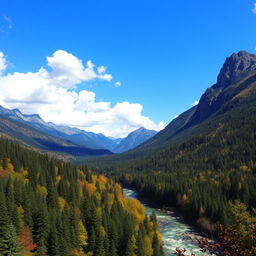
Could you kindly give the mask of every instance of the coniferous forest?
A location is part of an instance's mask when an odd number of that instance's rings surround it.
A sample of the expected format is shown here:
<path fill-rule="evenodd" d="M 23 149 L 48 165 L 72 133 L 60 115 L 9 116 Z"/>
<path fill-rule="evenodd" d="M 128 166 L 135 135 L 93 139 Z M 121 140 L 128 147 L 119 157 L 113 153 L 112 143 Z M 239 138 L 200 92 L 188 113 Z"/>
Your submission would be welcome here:
<path fill-rule="evenodd" d="M 103 172 L 114 177 L 124 185 L 134 187 L 140 195 L 161 206 L 175 207 L 179 211 L 189 220 L 197 224 L 207 232 L 212 233 L 218 223 L 226 224 L 230 223 L 229 203 L 238 200 L 246 205 L 252 215 L 256 206 L 256 192 L 255 188 L 256 180 L 256 105 L 255 82 L 250 81 L 251 90 L 247 89 L 230 101 L 225 103 L 215 115 L 198 125 L 173 137 L 171 143 L 163 144 L 162 148 L 152 148 L 148 145 L 122 155 L 118 156 L 111 162 L 111 158 L 104 158 L 96 163 L 91 163 L 95 171 Z"/>
<path fill-rule="evenodd" d="M 0 139 L 0 255 L 7 256 L 33 255 L 42 256 L 49 255 L 54 256 L 77 255 L 118 256 L 159 256 L 163 255 L 161 237 L 155 215 L 147 217 L 143 206 L 135 199 L 128 199 L 123 193 L 120 185 L 101 175 L 95 175 L 86 167 L 78 168 L 72 165 L 23 148 L 6 140 Z"/>

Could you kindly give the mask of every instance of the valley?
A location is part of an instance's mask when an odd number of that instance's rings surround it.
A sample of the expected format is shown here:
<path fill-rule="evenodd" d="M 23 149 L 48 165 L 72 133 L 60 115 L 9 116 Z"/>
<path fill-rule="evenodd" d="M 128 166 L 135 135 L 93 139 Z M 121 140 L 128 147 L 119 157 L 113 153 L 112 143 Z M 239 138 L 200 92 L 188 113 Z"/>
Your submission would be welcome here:
<path fill-rule="evenodd" d="M 189 225 L 184 223 L 178 216 L 173 213 L 168 213 L 158 209 L 151 207 L 144 203 L 143 203 L 146 208 L 147 214 L 151 215 L 154 210 L 159 224 L 159 228 L 163 236 L 163 248 L 166 256 L 173 256 L 177 255 L 176 248 L 182 248 L 180 249 L 186 248 L 186 253 L 189 254 L 195 253 L 193 254 L 200 256 L 207 255 L 211 254 L 201 252 L 197 242 L 194 236 L 200 237 L 201 235 L 197 233 L 197 232 L 193 227 Z M 137 198 L 137 194 L 135 191 L 128 189 L 123 189 L 126 195 L 132 198 Z"/>
<path fill-rule="evenodd" d="M 215 0 L 208 3 L 202 0 L 194 1 L 140 1 L 136 0 L 122 1 L 111 0 L 85 1 L 33 1 L 1 0 L 0 11 L 0 256 L 226 256 L 256 256 L 256 39 L 254 31 L 256 24 L 256 1 Z"/>

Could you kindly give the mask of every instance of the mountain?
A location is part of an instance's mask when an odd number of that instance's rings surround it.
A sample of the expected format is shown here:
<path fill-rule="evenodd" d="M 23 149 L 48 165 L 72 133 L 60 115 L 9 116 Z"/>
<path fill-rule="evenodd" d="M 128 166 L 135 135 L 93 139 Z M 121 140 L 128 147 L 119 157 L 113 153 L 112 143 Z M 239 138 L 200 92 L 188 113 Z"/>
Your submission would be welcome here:
<path fill-rule="evenodd" d="M 192 221 L 210 233 L 214 232 L 214 223 L 218 222 L 227 224 L 229 220 L 228 214 L 230 205 L 229 203 L 238 200 L 250 208 L 256 208 L 256 127 L 256 56 L 242 51 L 228 57 L 220 71 L 216 84 L 207 89 L 200 99 L 199 104 L 183 113 L 171 122 L 166 128 L 144 143 L 132 150 L 117 155 L 88 160 L 87 164 L 97 170 L 104 170 L 115 176 L 122 184 L 135 188 L 141 196 L 157 204 L 176 208 Z"/>
<path fill-rule="evenodd" d="M 131 133 L 125 138 L 114 138 L 108 137 L 104 135 L 86 131 L 71 127 L 62 125 L 57 125 L 51 122 L 45 122 L 40 116 L 36 114 L 28 115 L 24 114 L 18 109 L 10 110 L 0 106 L 0 115 L 4 116 L 11 119 L 22 123 L 30 126 L 44 133 L 58 138 L 62 140 L 68 141 L 73 144 L 84 147 L 88 148 L 97 149 L 106 149 L 116 153 L 120 153 L 134 148 L 147 140 L 158 132 L 147 130 L 143 127 Z"/>
<path fill-rule="evenodd" d="M 186 127 L 194 125 L 203 121 L 215 113 L 226 103 L 237 95 L 243 90 L 247 88 L 249 84 L 255 80 L 256 70 L 256 55 L 248 53 L 244 51 L 242 51 L 233 54 L 227 58 L 222 68 L 221 69 L 217 79 L 217 83 L 210 88 L 208 88 L 201 98 L 198 105 L 195 113 L 191 119 Z"/>
<path fill-rule="evenodd" d="M 96 134 L 91 132 L 87 132 L 79 129 L 61 125 L 57 125 L 51 122 L 47 123 L 37 114 L 29 115 L 22 114 L 18 109 L 9 110 L 0 106 L 0 114 L 11 119 L 28 125 L 44 133 L 57 137 L 61 139 L 67 140 L 77 145 L 90 148 L 97 149 L 107 149 L 112 150 L 117 144 L 114 139 L 106 137 L 102 134 Z"/>
<path fill-rule="evenodd" d="M 244 51 L 240 51 L 227 58 L 224 63 L 217 78 L 217 83 L 207 89 L 201 97 L 198 105 L 191 108 L 183 113 L 173 120 L 160 132 L 136 148 L 118 155 L 102 158 L 97 160 L 97 165 L 104 165 L 119 166 L 119 165 L 136 168 L 141 169 L 140 165 L 144 165 L 150 158 L 154 159 L 171 148 L 178 150 L 180 146 L 193 138 L 213 136 L 222 124 L 226 129 L 237 115 L 241 116 L 241 122 L 238 120 L 236 124 L 239 129 L 243 127 L 241 124 L 243 119 L 250 116 L 252 118 L 247 122 L 254 122 L 256 118 L 252 115 L 256 101 L 255 97 L 256 89 L 256 55 L 248 53 Z M 170 159 L 174 157 L 173 155 L 161 159 L 162 166 L 166 166 Z M 229 127 L 230 131 L 235 131 L 232 122 L 232 127 Z M 90 164 L 94 166 L 93 159 Z M 252 113 L 248 113 L 251 108 Z M 244 133 L 243 129 L 239 132 Z M 244 116 L 241 115 L 242 112 Z"/>
<path fill-rule="evenodd" d="M 111 149 L 117 145 L 110 139 L 101 134 L 95 134 L 90 132 L 86 132 L 82 130 L 76 128 L 72 128 L 67 126 L 59 125 L 49 122 L 50 123 L 45 122 L 38 114 L 28 115 L 23 114 L 17 109 L 11 110 L 4 108 L 0 105 L 0 114 L 11 119 L 28 125 L 42 132 L 62 139 L 67 140 L 77 145 L 90 148 L 97 149 Z M 111 145 L 107 148 L 106 145 Z"/>
<path fill-rule="evenodd" d="M 75 157 L 82 157 L 96 155 L 102 155 L 113 154 L 109 150 L 103 149 L 92 149 L 88 147 L 83 147 L 73 143 L 67 140 L 61 139 L 55 136 L 47 134 L 28 125 L 24 122 L 20 122 L 20 112 L 17 110 L 12 111 L 1 107 L 0 110 L 0 133 L 2 137 L 6 137 L 23 145 L 27 147 L 35 149 L 42 152 L 50 152 L 53 154 L 59 154 L 66 158 Z M 32 119 L 35 123 L 42 122 L 38 115 L 30 115 L 28 116 L 22 116 L 22 118 Z M 17 115 L 14 114 L 17 113 Z"/>
<path fill-rule="evenodd" d="M 152 137 L 156 134 L 157 134 L 157 131 L 152 130 L 148 130 L 143 127 L 140 128 L 132 132 L 126 137 L 120 141 L 118 145 L 113 149 L 113 152 L 120 153 L 127 151 L 136 147 L 142 143 L 146 141 Z"/>

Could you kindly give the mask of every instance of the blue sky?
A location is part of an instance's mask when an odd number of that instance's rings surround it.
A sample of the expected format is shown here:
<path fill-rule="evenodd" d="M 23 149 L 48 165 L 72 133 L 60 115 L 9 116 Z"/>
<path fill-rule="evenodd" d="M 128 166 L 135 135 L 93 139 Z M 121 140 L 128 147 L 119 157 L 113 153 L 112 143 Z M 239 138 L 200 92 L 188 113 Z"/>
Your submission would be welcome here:
<path fill-rule="evenodd" d="M 52 56 L 58 50 L 63 50 L 82 60 L 85 66 L 86 61 L 90 60 L 97 66 L 107 66 L 107 72 L 113 76 L 111 81 L 101 79 L 83 80 L 70 89 L 78 92 L 84 90 L 95 93 L 95 102 L 109 102 L 110 108 L 121 102 L 137 103 L 144 107 L 141 114 L 148 118 L 157 125 L 161 120 L 166 124 L 175 116 L 189 108 L 194 101 L 198 100 L 203 92 L 216 81 L 217 74 L 226 57 L 239 50 L 246 50 L 250 52 L 255 52 L 256 42 L 256 15 L 253 11 L 255 1 L 245 0 L 188 1 L 174 0 L 151 0 L 147 1 L 139 0 L 106 0 L 90 1 L 86 0 L 60 1 L 50 1 L 46 0 L 38 1 L 2 0 L 0 4 L 0 49 L 3 53 L 8 67 L 2 72 L 2 76 L 15 72 L 23 73 L 36 72 L 43 66 L 48 71 L 46 56 Z M 121 136 L 144 122 L 143 118 L 138 122 L 130 120 L 121 124 L 120 131 L 112 134 L 108 131 L 117 128 L 110 127 L 105 131 L 108 135 Z M 30 108 L 14 100 L 8 105 L 7 100 L 3 99 L 7 107 L 17 106 L 26 112 L 36 111 L 42 114 L 42 108 L 33 106 Z M 88 129 L 85 125 L 75 123 L 77 127 Z M 117 81 L 121 81 L 121 87 L 114 86 Z M 45 114 L 44 118 L 53 121 L 50 117 Z M 154 126 L 147 120 L 149 128 Z M 97 132 L 102 130 L 94 126 Z"/>

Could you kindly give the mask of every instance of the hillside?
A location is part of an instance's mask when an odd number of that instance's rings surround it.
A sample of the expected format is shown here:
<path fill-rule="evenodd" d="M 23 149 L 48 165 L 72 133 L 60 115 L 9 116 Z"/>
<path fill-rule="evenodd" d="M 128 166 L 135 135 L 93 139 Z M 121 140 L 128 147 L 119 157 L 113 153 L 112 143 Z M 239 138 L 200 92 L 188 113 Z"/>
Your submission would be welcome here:
<path fill-rule="evenodd" d="M 64 140 L 59 138 L 42 132 L 24 123 L 18 122 L 20 121 L 15 121 L 7 117 L 0 115 L 0 130 L 1 136 L 6 137 L 23 145 L 27 147 L 35 149 L 42 152 L 47 152 L 55 154 L 59 154 L 65 158 L 69 158 L 85 156 L 113 154 L 109 151 L 104 149 L 93 149 L 80 146 L 73 143 L 67 140 Z"/>
<path fill-rule="evenodd" d="M 93 132 L 87 132 L 79 129 L 66 126 L 62 125 L 57 125 L 51 122 L 45 122 L 40 116 L 36 114 L 28 115 L 21 113 L 20 109 L 15 109 L 11 110 L 0 106 L 0 115 L 21 123 L 31 127 L 45 134 L 59 138 L 59 139 L 68 141 L 73 144 L 88 148 L 95 149 L 111 149 L 117 145 L 113 141 L 113 140 L 101 134 L 91 133 Z"/>
<path fill-rule="evenodd" d="M 136 147 L 147 140 L 154 136 L 157 132 L 152 130 L 148 130 L 142 127 L 132 132 L 123 138 L 116 138 L 108 137 L 102 134 L 98 133 L 89 132 L 76 128 L 63 125 L 57 125 L 51 122 L 46 122 L 37 114 L 28 115 L 22 113 L 19 109 L 15 109 L 11 110 L 0 106 L 0 117 L 2 116 L 26 126 L 29 130 L 28 126 L 29 126 L 38 132 L 42 133 L 46 136 L 55 138 L 55 141 L 61 141 L 64 143 L 72 144 L 79 148 L 83 147 L 84 148 L 88 149 L 86 153 L 81 152 L 81 154 L 72 154 L 73 156 L 80 157 L 84 155 L 107 155 L 112 154 L 111 152 L 119 153 L 127 151 Z M 49 150 L 56 150 L 56 146 L 51 148 L 49 143 Z M 60 149 L 58 150 L 70 153 L 69 150 Z M 89 148 L 91 150 L 89 153 Z"/>
<path fill-rule="evenodd" d="M 96 163 L 92 161 L 87 162 L 96 169 L 105 166 L 109 172 L 116 176 L 124 183 L 134 186 L 144 196 L 158 203 L 178 207 L 191 219 L 195 221 L 206 216 L 214 222 L 219 221 L 226 223 L 227 219 L 226 205 L 228 201 L 238 199 L 251 207 L 256 207 L 256 197 L 255 190 L 256 178 L 255 174 L 256 162 L 256 83 L 255 65 L 256 56 L 245 52 L 240 52 L 227 58 L 222 68 L 216 84 L 207 90 L 202 96 L 198 105 L 185 112 L 171 122 L 166 128 L 151 139 L 134 150 L 115 156 L 98 159 Z"/>
<path fill-rule="evenodd" d="M 119 160 L 128 162 L 132 159 L 136 160 L 145 159 L 150 155 L 154 155 L 165 149 L 182 143 L 194 136 L 211 133 L 218 125 L 217 121 L 218 117 L 224 119 L 230 114 L 229 111 L 239 106 L 242 107 L 243 103 L 248 101 L 250 96 L 252 98 L 255 92 L 256 74 L 256 56 L 243 51 L 242 51 L 227 58 L 218 76 L 217 83 L 211 87 L 207 89 L 200 99 L 199 104 L 181 114 L 167 125 L 166 128 L 161 131 L 150 139 L 143 143 L 135 149 L 117 156 L 113 156 L 108 158 L 101 158 L 101 162 L 111 163 L 112 162 L 116 164 Z M 223 82 L 226 86 L 222 86 L 221 74 L 230 72 L 233 73 L 232 84 L 227 85 L 228 82 Z M 223 81 L 226 81 L 226 77 L 223 77 Z M 204 112 L 204 116 L 200 114 Z M 231 67 L 234 68 L 230 71 Z"/>
<path fill-rule="evenodd" d="M 145 209 L 136 199 L 128 199 L 123 193 L 121 186 L 112 180 L 100 175 L 96 176 L 86 167 L 78 168 L 69 164 L 23 148 L 6 140 L 0 139 L 0 255 L 29 256 L 88 256 L 92 255 L 103 256 L 110 255 L 114 256 L 133 255 L 139 256 L 146 255 L 149 250 L 150 255 L 163 256 L 161 237 L 155 216 L 147 217 Z"/>

